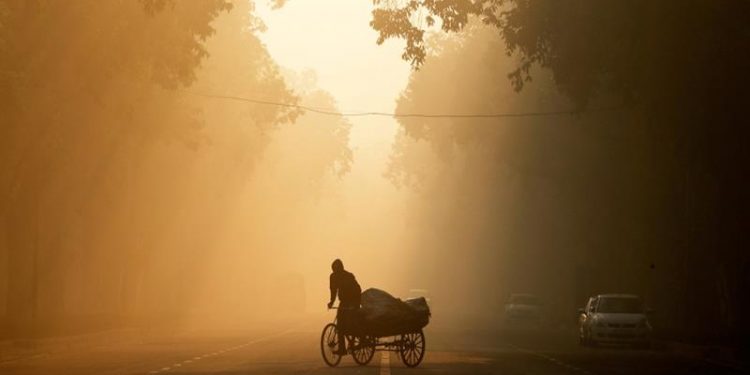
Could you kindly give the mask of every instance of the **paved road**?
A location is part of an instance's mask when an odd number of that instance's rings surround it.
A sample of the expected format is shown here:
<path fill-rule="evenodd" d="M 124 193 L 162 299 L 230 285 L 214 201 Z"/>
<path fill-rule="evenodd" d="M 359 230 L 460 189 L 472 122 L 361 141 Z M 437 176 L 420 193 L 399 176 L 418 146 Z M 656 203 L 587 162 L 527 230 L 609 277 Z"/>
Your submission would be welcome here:
<path fill-rule="evenodd" d="M 359 367 L 349 358 L 344 359 L 338 368 L 332 369 L 325 366 L 318 351 L 319 330 L 326 321 L 321 320 L 295 329 L 283 330 L 270 328 L 251 332 L 215 335 L 181 335 L 168 338 L 134 340 L 79 350 L 68 350 L 0 364 L 0 375 L 37 374 L 225 374 L 363 374 L 367 375 L 402 374 L 526 374 L 531 375 L 554 374 L 635 374 L 639 375 L 662 374 L 735 374 L 744 372 L 695 359 L 674 355 L 658 350 L 635 350 L 612 348 L 591 349 L 578 347 L 573 337 L 563 333 L 531 332 L 499 333 L 455 332 L 430 330 L 426 331 L 428 351 L 423 364 L 417 369 L 404 368 L 397 355 L 392 354 L 385 361 L 378 352 L 369 366 Z"/>

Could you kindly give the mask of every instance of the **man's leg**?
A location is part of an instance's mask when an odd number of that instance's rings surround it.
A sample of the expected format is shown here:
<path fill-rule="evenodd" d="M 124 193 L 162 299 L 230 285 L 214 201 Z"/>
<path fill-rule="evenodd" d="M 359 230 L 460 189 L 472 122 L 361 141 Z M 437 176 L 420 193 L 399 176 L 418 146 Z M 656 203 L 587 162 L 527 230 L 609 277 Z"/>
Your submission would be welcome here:
<path fill-rule="evenodd" d="M 347 353 L 346 348 L 346 344 L 344 332 L 344 327 L 348 324 L 346 311 L 339 307 L 337 314 L 338 327 L 337 331 L 338 335 L 338 348 L 336 353 L 340 355 L 344 355 Z"/>
<path fill-rule="evenodd" d="M 345 336 L 340 329 L 338 332 L 338 348 L 336 352 L 336 354 L 343 355 L 347 354 Z"/>

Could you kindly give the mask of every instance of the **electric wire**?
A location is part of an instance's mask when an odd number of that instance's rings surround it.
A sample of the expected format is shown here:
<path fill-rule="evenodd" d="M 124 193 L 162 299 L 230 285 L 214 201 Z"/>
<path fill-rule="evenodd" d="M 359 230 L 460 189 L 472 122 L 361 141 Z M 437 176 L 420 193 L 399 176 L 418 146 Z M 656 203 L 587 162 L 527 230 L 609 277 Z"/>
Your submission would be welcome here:
<path fill-rule="evenodd" d="M 255 104 L 299 109 L 306 111 L 323 115 L 346 117 L 359 117 L 372 116 L 398 118 L 446 118 L 450 119 L 471 118 L 502 118 L 525 117 L 535 117 L 569 115 L 579 115 L 585 113 L 580 110 L 564 110 L 525 112 L 497 113 L 466 113 L 462 114 L 450 113 L 395 113 L 374 111 L 350 112 L 314 107 L 298 104 L 277 102 L 230 95 L 222 95 L 195 93 L 190 93 L 194 95 L 209 98 L 247 102 Z M 606 107 L 597 109 L 587 109 L 585 112 L 601 112 L 613 111 L 621 109 L 623 107 Z"/>

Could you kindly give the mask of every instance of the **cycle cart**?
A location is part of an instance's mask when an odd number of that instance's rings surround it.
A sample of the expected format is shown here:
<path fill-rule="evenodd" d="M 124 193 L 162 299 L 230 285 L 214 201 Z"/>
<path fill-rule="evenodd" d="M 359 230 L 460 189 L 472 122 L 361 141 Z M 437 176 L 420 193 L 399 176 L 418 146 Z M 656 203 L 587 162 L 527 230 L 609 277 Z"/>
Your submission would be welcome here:
<path fill-rule="evenodd" d="M 422 328 L 425 324 L 417 324 L 421 328 L 415 329 L 369 327 L 364 324 L 360 324 L 350 332 L 344 332 L 347 343 L 347 354 L 351 354 L 355 362 L 362 366 L 367 365 L 372 359 L 376 351 L 384 351 L 397 352 L 406 366 L 415 367 L 419 365 L 424 357 L 426 345 L 425 337 Z M 338 346 L 338 328 L 336 319 L 331 323 L 327 324 L 322 331 L 321 340 L 321 353 L 326 364 L 334 368 L 339 364 L 343 356 L 336 353 Z"/>

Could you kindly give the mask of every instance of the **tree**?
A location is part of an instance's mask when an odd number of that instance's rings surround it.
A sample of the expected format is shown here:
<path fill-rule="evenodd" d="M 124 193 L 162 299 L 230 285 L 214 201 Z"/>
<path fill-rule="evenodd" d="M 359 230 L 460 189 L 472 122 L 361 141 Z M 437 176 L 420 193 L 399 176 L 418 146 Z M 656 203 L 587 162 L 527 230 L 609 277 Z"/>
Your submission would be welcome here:
<path fill-rule="evenodd" d="M 422 66 L 425 56 L 424 32 L 437 22 L 445 33 L 459 31 L 466 27 L 471 16 L 475 16 L 498 30 L 505 43 L 507 54 L 519 53 L 520 62 L 509 74 L 514 87 L 519 91 L 531 78 L 530 71 L 535 64 L 552 70 L 557 85 L 564 93 L 583 105 L 604 90 L 614 90 L 628 100 L 650 105 L 669 99 L 669 94 L 681 93 L 674 102 L 689 95 L 707 100 L 705 93 L 694 90 L 718 88 L 730 94 L 737 94 L 749 76 L 742 68 L 746 59 L 736 53 L 747 47 L 750 36 L 744 26 L 749 5 L 744 1 L 717 2 L 700 0 L 686 4 L 679 2 L 630 1 L 626 2 L 527 0 L 411 0 L 394 7 L 392 2 L 376 0 L 371 26 L 380 33 L 379 44 L 390 37 L 403 38 L 407 42 L 403 58 L 416 67 Z"/>
<path fill-rule="evenodd" d="M 641 201 L 658 220 L 656 230 L 640 233 L 642 247 L 659 248 L 654 255 L 666 262 L 660 270 L 664 284 L 679 284 L 684 290 L 700 294 L 713 303 L 698 303 L 692 294 L 669 299 L 679 301 L 675 311 L 691 311 L 680 319 L 683 328 L 695 328 L 708 319 L 722 319 L 726 332 L 747 331 L 748 326 L 736 319 L 750 309 L 741 292 L 750 282 L 742 270 L 750 261 L 744 252 L 735 250 L 747 246 L 741 235 L 742 219 L 737 210 L 749 208 L 742 182 L 749 172 L 747 163 L 737 161 L 750 159 L 742 140 L 748 137 L 748 127 L 738 126 L 748 99 L 748 57 L 741 52 L 750 48 L 750 33 L 745 25 L 750 4 L 742 1 L 717 2 L 700 0 L 691 2 L 507 0 L 491 1 L 416 0 L 395 3 L 377 0 L 371 26 L 380 33 L 379 43 L 393 37 L 407 40 L 403 58 L 417 68 L 427 69 L 427 60 L 440 58 L 431 55 L 424 35 L 435 24 L 445 32 L 465 30 L 473 16 L 499 33 L 506 54 L 516 61 L 512 68 L 497 64 L 496 76 L 507 76 L 516 92 L 527 88 L 533 79 L 549 71 L 557 90 L 585 115 L 587 109 L 614 108 L 631 119 L 611 128 L 613 114 L 590 126 L 594 133 L 628 135 L 619 142 L 612 143 L 607 138 L 597 137 L 588 141 L 621 149 L 650 170 L 648 182 L 651 199 Z M 569 186 L 580 193 L 621 186 L 586 177 Z M 407 133 L 420 135 L 441 134 L 437 128 L 423 128 L 405 123 Z M 454 130 L 441 133 L 460 143 L 460 134 L 470 134 L 472 130 Z M 614 223 L 596 221 L 599 230 L 615 231 Z M 486 94 L 484 100 L 495 103 L 493 113 L 505 102 Z M 587 159 L 573 159 L 574 164 L 585 163 Z M 550 110 L 545 105 L 532 110 Z M 713 266 L 696 271 L 706 263 Z"/>
<path fill-rule="evenodd" d="M 272 129 L 280 123 L 293 121 L 293 112 L 271 107 L 216 111 L 213 102 L 185 89 L 213 88 L 216 83 L 233 90 L 263 89 L 270 99 L 291 104 L 295 99 L 257 37 L 251 2 L 146 0 L 129 2 L 85 1 L 71 2 L 43 1 L 0 1 L 0 108 L 3 113 L 0 133 L 0 254 L 8 256 L 7 289 L 0 292 L 7 303 L 3 334 L 24 335 L 52 333 L 52 329 L 81 329 L 72 325 L 75 315 L 88 315 L 87 327 L 95 329 L 100 324 L 122 324 L 124 319 L 178 311 L 188 302 L 186 279 L 201 259 L 196 257 L 208 237 L 183 235 L 219 215 L 229 195 L 245 182 Z M 231 138 L 227 153 L 218 152 L 209 145 Z M 206 202 L 206 216 L 196 215 L 194 202 Z M 206 159 L 214 160 L 223 168 L 199 163 Z M 222 55 L 226 48 L 243 54 Z"/>

